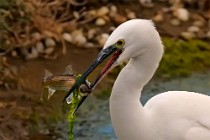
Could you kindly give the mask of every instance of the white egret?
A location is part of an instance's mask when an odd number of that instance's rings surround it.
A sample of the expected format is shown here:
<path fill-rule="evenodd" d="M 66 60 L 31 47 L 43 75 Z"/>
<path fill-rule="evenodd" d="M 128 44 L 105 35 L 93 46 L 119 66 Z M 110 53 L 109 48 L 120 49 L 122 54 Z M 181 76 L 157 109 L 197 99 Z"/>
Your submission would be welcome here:
<path fill-rule="evenodd" d="M 135 19 L 126 22 L 117 27 L 107 40 L 103 49 L 91 67 L 83 74 L 84 78 L 93 71 L 93 69 L 99 65 L 108 55 L 114 54 L 97 78 L 95 82 L 92 86 L 92 88 L 114 67 L 129 59 L 128 63 L 121 71 L 116 80 L 112 89 L 110 100 L 110 110 L 111 118 L 116 135 L 119 140 L 210 140 L 210 97 L 208 96 L 197 93 L 184 91 L 169 91 L 155 96 L 148 101 L 144 106 L 140 103 L 139 99 L 141 96 L 141 92 L 143 88 L 153 76 L 158 66 L 163 54 L 163 46 L 160 37 L 153 24 L 152 21 L 139 19 Z"/>

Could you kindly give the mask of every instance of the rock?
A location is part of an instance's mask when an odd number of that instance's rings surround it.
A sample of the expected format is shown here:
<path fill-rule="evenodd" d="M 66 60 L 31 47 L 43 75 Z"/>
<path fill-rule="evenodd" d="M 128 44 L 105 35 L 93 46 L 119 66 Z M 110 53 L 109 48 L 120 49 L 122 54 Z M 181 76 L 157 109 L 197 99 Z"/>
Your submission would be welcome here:
<path fill-rule="evenodd" d="M 74 31 L 73 31 L 71 35 L 72 37 L 72 43 L 78 46 L 83 46 L 87 43 L 87 39 L 86 38 L 81 30 L 76 30 Z"/>
<path fill-rule="evenodd" d="M 67 33 L 63 33 L 62 36 L 65 41 L 71 43 L 72 42 L 72 38 L 71 34 Z"/>
<path fill-rule="evenodd" d="M 196 26 L 192 26 L 188 27 L 187 31 L 192 33 L 196 33 L 200 31 L 200 28 Z"/>
<path fill-rule="evenodd" d="M 87 12 L 90 17 L 96 17 L 97 15 L 97 14 L 96 10 L 91 10 Z"/>
<path fill-rule="evenodd" d="M 109 15 L 110 16 L 108 17 L 115 18 L 116 15 L 117 17 L 117 13 L 113 12 L 110 12 Z"/>
<path fill-rule="evenodd" d="M 98 39 L 98 41 L 99 45 L 103 47 L 109 37 L 109 34 L 105 33 L 104 33 L 100 35 Z"/>
<path fill-rule="evenodd" d="M 15 50 L 11 51 L 12 58 L 13 57 L 17 57 L 18 55 L 16 50 Z"/>
<path fill-rule="evenodd" d="M 170 22 L 171 24 L 175 26 L 178 26 L 182 23 L 177 19 L 172 19 Z"/>
<path fill-rule="evenodd" d="M 117 27 L 111 26 L 109 29 L 110 32 L 113 32 L 116 28 Z"/>
<path fill-rule="evenodd" d="M 116 6 L 115 5 L 111 5 L 110 8 L 110 12 L 117 13 L 118 10 Z"/>
<path fill-rule="evenodd" d="M 195 34 L 190 32 L 183 32 L 179 35 L 182 35 L 180 36 L 186 39 L 190 39 L 195 38 Z"/>
<path fill-rule="evenodd" d="M 41 40 L 42 36 L 39 32 L 35 32 L 31 34 L 31 37 L 36 41 L 37 41 Z"/>
<path fill-rule="evenodd" d="M 38 57 L 38 52 L 36 48 L 34 47 L 32 47 L 31 50 L 31 54 L 34 56 Z"/>
<path fill-rule="evenodd" d="M 50 55 L 52 52 L 53 54 L 54 48 L 55 47 L 50 47 L 46 48 L 44 52 L 46 53 L 44 54 Z"/>
<path fill-rule="evenodd" d="M 5 42 L 6 45 L 11 45 L 11 42 L 8 38 Z"/>
<path fill-rule="evenodd" d="M 97 16 L 99 17 L 102 17 L 109 13 L 109 9 L 106 7 L 105 6 L 101 7 L 97 12 Z"/>
<path fill-rule="evenodd" d="M 160 13 L 156 13 L 158 14 L 156 15 L 151 19 L 155 22 L 162 22 L 164 19 L 163 14 L 159 12 Z"/>
<path fill-rule="evenodd" d="M 110 8 L 109 17 L 110 17 L 114 18 L 117 14 L 118 9 L 117 8 L 115 5 L 111 5 Z"/>
<path fill-rule="evenodd" d="M 92 39 L 97 33 L 97 29 L 93 28 L 89 30 L 87 34 L 87 38 L 90 39 Z"/>
<path fill-rule="evenodd" d="M 121 15 L 117 14 L 114 18 L 114 21 L 119 24 L 120 24 L 126 21 L 127 19 L 127 18 Z"/>
<path fill-rule="evenodd" d="M 94 48 L 95 47 L 94 43 L 89 42 L 87 43 L 86 43 L 85 47 L 88 48 Z"/>
<path fill-rule="evenodd" d="M 39 42 L 36 43 L 35 47 L 37 51 L 37 52 L 41 53 L 44 52 L 44 44 L 43 43 L 39 41 Z"/>
<path fill-rule="evenodd" d="M 152 0 L 139 0 L 139 1 L 143 7 L 150 8 L 154 7 L 154 3 L 153 5 Z"/>
<path fill-rule="evenodd" d="M 46 37 L 45 42 L 46 47 L 51 47 L 56 45 L 55 41 L 51 38 L 47 38 Z"/>
<path fill-rule="evenodd" d="M 205 23 L 202 21 L 196 20 L 198 21 L 194 21 L 193 24 L 195 26 L 199 27 L 203 27 Z"/>
<path fill-rule="evenodd" d="M 79 13 L 76 11 L 75 12 L 74 10 L 73 15 L 75 18 L 75 19 L 79 19 L 80 17 Z"/>
<path fill-rule="evenodd" d="M 35 49 L 37 48 L 32 47 L 31 49 L 31 53 L 27 53 L 26 58 L 27 60 L 32 59 L 34 59 L 38 57 L 38 55 L 39 55 L 37 50 Z"/>
<path fill-rule="evenodd" d="M 184 21 L 188 21 L 189 19 L 189 13 L 187 9 L 183 8 L 177 8 L 179 9 L 175 9 L 175 12 L 174 10 L 173 15 L 179 19 L 179 20 Z"/>
<path fill-rule="evenodd" d="M 127 13 L 127 18 L 130 19 L 135 19 L 136 17 L 136 16 L 135 12 L 128 10 Z"/>
<path fill-rule="evenodd" d="M 97 20 L 96 18 L 95 24 L 98 26 L 102 26 L 106 24 L 106 21 L 102 18 L 98 18 Z"/>

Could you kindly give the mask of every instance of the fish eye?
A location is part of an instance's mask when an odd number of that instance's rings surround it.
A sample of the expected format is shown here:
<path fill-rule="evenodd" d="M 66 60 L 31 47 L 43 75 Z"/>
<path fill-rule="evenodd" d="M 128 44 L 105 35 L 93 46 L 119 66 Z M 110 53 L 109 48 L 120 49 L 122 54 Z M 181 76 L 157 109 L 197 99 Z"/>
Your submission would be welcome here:
<path fill-rule="evenodd" d="M 125 42 L 123 39 L 121 39 L 117 41 L 116 44 L 117 47 L 121 47 L 124 46 Z"/>

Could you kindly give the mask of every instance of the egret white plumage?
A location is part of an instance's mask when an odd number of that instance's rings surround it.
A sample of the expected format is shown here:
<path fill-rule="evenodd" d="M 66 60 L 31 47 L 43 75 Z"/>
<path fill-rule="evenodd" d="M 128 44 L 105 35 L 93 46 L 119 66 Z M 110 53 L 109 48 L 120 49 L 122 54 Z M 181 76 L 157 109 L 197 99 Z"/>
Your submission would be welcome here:
<path fill-rule="evenodd" d="M 164 50 L 160 37 L 153 24 L 152 21 L 140 19 L 134 19 L 126 22 L 117 27 L 109 37 L 97 59 L 78 81 L 75 85 L 79 86 L 84 82 L 86 77 L 108 56 L 113 54 L 112 58 L 107 63 L 91 87 L 93 89 L 106 74 L 112 69 L 123 62 L 129 60 L 128 64 L 122 69 L 116 80 L 112 89 L 110 100 L 110 110 L 111 118 L 116 135 L 119 140 L 210 140 L 210 97 L 208 96 L 197 93 L 184 91 L 170 91 L 157 95 L 152 98 L 143 106 L 140 102 L 141 92 L 144 87 L 152 77 L 156 70 L 162 57 Z"/>

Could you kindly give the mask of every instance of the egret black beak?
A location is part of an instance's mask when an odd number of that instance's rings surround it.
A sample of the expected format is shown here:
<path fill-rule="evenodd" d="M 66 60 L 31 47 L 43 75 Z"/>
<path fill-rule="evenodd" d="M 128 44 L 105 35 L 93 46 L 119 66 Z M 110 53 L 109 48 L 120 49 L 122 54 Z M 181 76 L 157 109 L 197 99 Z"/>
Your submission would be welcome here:
<path fill-rule="evenodd" d="M 117 45 L 112 45 L 102 50 L 98 55 L 96 59 L 88 69 L 88 70 L 83 73 L 83 74 L 75 83 L 64 98 L 63 101 L 64 102 L 66 101 L 69 96 L 73 93 L 73 91 L 79 88 L 80 88 L 80 86 L 85 84 L 89 89 L 90 90 L 82 91 L 89 94 L 87 94 L 81 98 L 74 112 L 78 111 L 77 110 L 91 92 L 92 90 L 98 83 L 107 72 L 112 65 L 116 60 L 122 52 L 122 49 L 118 47 L 115 46 Z M 95 80 L 94 82 L 89 85 L 87 85 L 86 79 L 94 70 L 97 66 L 103 62 L 109 55 L 114 54 L 112 58 L 108 61 L 106 65 L 98 76 Z"/>

